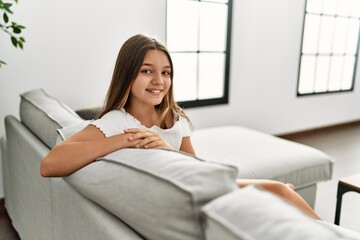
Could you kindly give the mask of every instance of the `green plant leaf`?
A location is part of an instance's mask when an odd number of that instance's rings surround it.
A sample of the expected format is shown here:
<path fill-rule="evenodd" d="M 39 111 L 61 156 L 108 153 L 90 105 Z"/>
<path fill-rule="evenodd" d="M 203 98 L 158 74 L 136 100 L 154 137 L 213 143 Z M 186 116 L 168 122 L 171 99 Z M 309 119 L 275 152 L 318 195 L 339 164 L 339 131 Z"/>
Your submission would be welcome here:
<path fill-rule="evenodd" d="M 8 14 L 7 16 L 6 12 L 4 12 L 3 17 L 5 23 L 8 23 L 9 19 Z"/>
<path fill-rule="evenodd" d="M 6 12 L 13 14 L 13 13 L 10 9 L 12 5 L 11 3 L 4 3 L 3 6 Z"/>
<path fill-rule="evenodd" d="M 15 22 L 11 22 L 11 27 L 14 28 L 25 29 L 25 26 L 20 25 Z"/>
<path fill-rule="evenodd" d="M 10 9 L 6 8 L 5 7 L 5 11 L 11 14 L 13 14 L 13 13 Z"/>
<path fill-rule="evenodd" d="M 17 27 L 13 27 L 13 33 L 17 34 L 21 33 L 21 29 Z"/>
<path fill-rule="evenodd" d="M 10 8 L 13 4 L 11 3 L 5 3 L 2 5 L 6 8 Z"/>
<path fill-rule="evenodd" d="M 17 47 L 17 44 L 18 42 L 16 38 L 12 36 L 11 39 L 12 44 L 16 47 Z"/>
<path fill-rule="evenodd" d="M 6 62 L 5 62 L 1 60 L 0 61 L 0 68 L 2 65 L 6 65 Z"/>
<path fill-rule="evenodd" d="M 25 27 L 14 22 L 9 23 L 10 19 L 9 18 L 9 14 L 13 14 L 11 7 L 15 4 L 13 3 L 9 3 L 10 0 L 0 0 L 0 15 L 2 12 L 2 17 L 4 21 L 4 24 L 0 22 L 0 31 L 4 31 L 6 33 L 10 35 L 11 42 L 14 47 L 16 48 L 18 47 L 22 49 L 24 48 L 25 39 L 24 38 L 17 35 L 15 34 L 20 34 Z M 0 69 L 3 65 L 7 64 L 4 61 L 0 60 Z M 18 3 L 18 0 L 13 0 L 11 1 L 17 3 Z M 13 33 L 11 33 L 11 28 L 12 30 Z M 6 2 L 3 1 L 8 1 Z"/>

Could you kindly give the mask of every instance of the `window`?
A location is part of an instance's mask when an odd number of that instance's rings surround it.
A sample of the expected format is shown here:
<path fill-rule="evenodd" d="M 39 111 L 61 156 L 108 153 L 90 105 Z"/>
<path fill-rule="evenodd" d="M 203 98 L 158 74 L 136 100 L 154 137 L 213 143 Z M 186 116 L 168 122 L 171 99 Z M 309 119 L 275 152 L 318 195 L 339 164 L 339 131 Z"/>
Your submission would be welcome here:
<path fill-rule="evenodd" d="M 174 67 L 174 93 L 176 101 L 183 107 L 191 107 L 228 103 L 229 74 L 230 46 L 230 40 L 232 0 L 167 0 L 167 25 L 166 38 L 167 46 L 172 56 Z"/>
<path fill-rule="evenodd" d="M 353 90 L 359 43 L 360 0 L 307 0 L 306 5 L 300 65 L 299 72 L 298 91 L 298 95 L 305 95 L 323 93 L 349 91 Z"/>

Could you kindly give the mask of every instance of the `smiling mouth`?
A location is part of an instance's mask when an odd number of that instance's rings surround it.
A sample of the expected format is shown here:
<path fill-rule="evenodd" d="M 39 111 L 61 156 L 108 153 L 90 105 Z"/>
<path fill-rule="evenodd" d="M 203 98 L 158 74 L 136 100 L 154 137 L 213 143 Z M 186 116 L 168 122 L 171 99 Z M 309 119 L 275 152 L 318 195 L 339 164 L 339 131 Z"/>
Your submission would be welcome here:
<path fill-rule="evenodd" d="M 146 89 L 146 91 L 151 93 L 154 94 L 158 94 L 162 92 L 164 90 L 154 89 Z"/>

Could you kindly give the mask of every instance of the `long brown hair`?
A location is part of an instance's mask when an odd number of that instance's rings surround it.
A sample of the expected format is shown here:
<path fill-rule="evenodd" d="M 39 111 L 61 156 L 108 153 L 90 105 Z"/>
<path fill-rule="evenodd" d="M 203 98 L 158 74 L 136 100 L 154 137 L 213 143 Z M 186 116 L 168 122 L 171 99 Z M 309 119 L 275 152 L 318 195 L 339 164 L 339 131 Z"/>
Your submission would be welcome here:
<path fill-rule="evenodd" d="M 137 34 L 126 41 L 121 48 L 118 55 L 115 66 L 112 78 L 105 101 L 104 107 L 100 115 L 100 117 L 112 110 L 119 110 L 126 106 L 129 96 L 132 84 L 133 84 L 139 72 L 146 53 L 150 50 L 159 50 L 165 53 L 169 60 L 171 69 L 170 76 L 172 82 L 168 91 L 161 103 L 156 106 L 161 112 L 160 121 L 162 129 L 171 127 L 166 124 L 168 119 L 174 119 L 173 111 L 189 120 L 183 111 L 174 100 L 173 89 L 173 78 L 174 70 L 171 57 L 166 47 L 157 39 L 140 34 Z"/>

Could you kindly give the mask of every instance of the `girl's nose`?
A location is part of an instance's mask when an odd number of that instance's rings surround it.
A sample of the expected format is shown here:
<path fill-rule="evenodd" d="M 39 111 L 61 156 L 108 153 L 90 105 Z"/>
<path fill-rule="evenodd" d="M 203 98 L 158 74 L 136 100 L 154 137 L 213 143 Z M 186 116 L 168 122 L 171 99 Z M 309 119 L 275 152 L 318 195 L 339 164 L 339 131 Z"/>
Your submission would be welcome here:
<path fill-rule="evenodd" d="M 152 84 L 157 85 L 162 85 L 164 84 L 164 80 L 162 75 L 160 72 L 159 74 L 155 74 L 153 79 L 152 80 Z"/>

